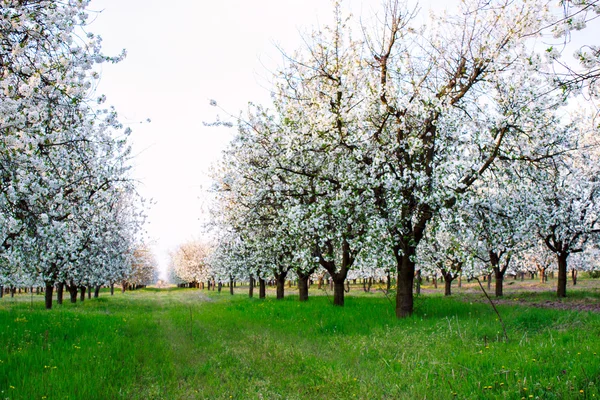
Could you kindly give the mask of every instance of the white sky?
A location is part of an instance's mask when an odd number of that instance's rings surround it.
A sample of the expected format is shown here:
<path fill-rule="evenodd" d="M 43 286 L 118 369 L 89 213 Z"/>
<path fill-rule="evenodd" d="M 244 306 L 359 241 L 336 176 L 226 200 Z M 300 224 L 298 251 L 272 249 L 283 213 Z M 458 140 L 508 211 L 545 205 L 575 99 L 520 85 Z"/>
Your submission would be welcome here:
<path fill-rule="evenodd" d="M 208 177 L 209 166 L 219 158 L 221 151 L 234 133 L 233 129 L 204 127 L 203 122 L 213 121 L 218 110 L 208 105 L 210 99 L 215 99 L 221 107 L 233 114 L 245 109 L 248 101 L 268 103 L 268 70 L 280 64 L 281 56 L 276 49 L 276 43 L 289 52 L 300 46 L 300 32 L 312 26 L 329 22 L 332 8 L 330 0 L 172 0 L 168 3 L 156 0 L 92 0 L 90 7 L 92 23 L 88 30 L 103 37 L 105 54 L 116 55 L 125 47 L 129 56 L 120 64 L 103 66 L 98 93 L 107 95 L 107 104 L 115 106 L 123 122 L 133 129 L 132 140 L 136 156 L 134 175 L 140 182 L 139 191 L 144 197 L 153 199 L 155 204 L 149 211 L 148 235 L 155 241 L 154 249 L 162 268 L 166 268 L 168 261 L 167 251 L 185 241 L 202 236 L 202 225 L 206 215 L 206 191 L 211 183 Z M 349 0 L 354 15 L 368 14 L 380 4 L 380 0 Z M 435 4 L 439 6 L 442 2 L 430 1 L 419 4 Z M 152 123 L 143 123 L 149 117 Z"/>
<path fill-rule="evenodd" d="M 233 129 L 204 127 L 203 122 L 213 121 L 218 110 L 208 105 L 210 99 L 215 99 L 221 107 L 233 114 L 245 109 L 248 101 L 267 103 L 269 98 L 267 77 L 269 68 L 279 64 L 281 57 L 275 44 L 291 51 L 300 45 L 300 31 L 318 23 L 325 24 L 331 18 L 331 2 L 327 0 L 246 0 L 208 1 L 171 0 L 168 4 L 155 0 L 92 0 L 89 9 L 100 13 L 90 15 L 91 25 L 88 30 L 102 36 L 104 53 L 116 56 L 124 47 L 128 54 L 124 62 L 114 65 L 104 65 L 98 92 L 107 95 L 107 105 L 114 105 L 125 123 L 133 129 L 132 141 L 136 155 L 134 176 L 140 181 L 139 190 L 144 197 L 153 199 L 155 204 L 149 211 L 148 235 L 155 240 L 154 250 L 164 270 L 168 261 L 167 251 L 189 239 L 201 237 L 204 218 L 206 190 L 210 185 L 208 174 L 209 166 L 219 158 L 221 151 L 234 133 Z M 361 1 L 351 2 L 360 14 Z M 149 117 L 152 123 L 143 123 Z"/>

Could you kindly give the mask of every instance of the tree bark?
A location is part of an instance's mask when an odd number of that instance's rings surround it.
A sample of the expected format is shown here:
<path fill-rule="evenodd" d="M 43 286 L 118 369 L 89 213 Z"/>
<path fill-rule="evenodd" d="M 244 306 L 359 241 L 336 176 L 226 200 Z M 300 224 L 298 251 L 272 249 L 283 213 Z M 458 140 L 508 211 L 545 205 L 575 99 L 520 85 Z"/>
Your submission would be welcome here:
<path fill-rule="evenodd" d="M 260 299 L 264 299 L 266 296 L 266 283 L 264 279 L 260 277 L 259 278 L 259 297 Z"/>
<path fill-rule="evenodd" d="M 249 297 L 251 298 L 253 297 L 254 287 L 255 281 L 253 276 L 250 276 L 249 281 Z"/>
<path fill-rule="evenodd" d="M 287 272 L 282 272 L 278 274 L 275 274 L 276 282 L 276 299 L 283 299 L 284 297 L 285 283 Z"/>
<path fill-rule="evenodd" d="M 96 285 L 95 287 L 94 294 L 94 298 L 98 298 L 99 296 L 100 291 L 101 287 L 100 285 Z"/>
<path fill-rule="evenodd" d="M 45 285 L 46 290 L 45 291 L 45 308 L 47 309 L 51 309 L 52 307 L 53 295 L 54 283 L 52 282 L 46 282 Z"/>
<path fill-rule="evenodd" d="M 497 267 L 493 267 L 495 278 L 495 296 L 498 297 L 502 297 L 503 295 L 503 278 L 504 274 L 502 270 L 498 267 L 496 266 Z"/>
<path fill-rule="evenodd" d="M 415 271 L 414 257 L 416 252 L 414 247 L 408 246 L 407 251 L 400 254 L 400 248 L 396 248 L 394 252 L 395 254 L 398 267 L 398 272 L 396 302 L 396 307 L 395 311 L 397 318 L 404 318 L 412 315 L 414 308 L 413 287 Z"/>
<path fill-rule="evenodd" d="M 81 286 L 79 290 L 80 290 L 80 301 L 83 302 L 85 301 L 86 287 L 87 286 Z"/>
<path fill-rule="evenodd" d="M 333 304 L 336 306 L 344 306 L 344 292 L 345 294 L 344 285 L 344 279 L 340 282 L 339 280 L 335 280 L 333 281 L 334 285 L 334 300 Z"/>
<path fill-rule="evenodd" d="M 567 275 L 567 263 L 568 253 L 559 252 L 558 254 L 557 252 L 558 272 L 557 295 L 557 297 L 566 297 Z"/>
<path fill-rule="evenodd" d="M 4 286 L 2 285 L 0 285 L 0 299 L 3 298 L 4 294 Z"/>
<path fill-rule="evenodd" d="M 230 295 L 234 295 L 234 281 L 232 276 L 230 276 L 229 287 Z"/>
<path fill-rule="evenodd" d="M 57 303 L 62 306 L 63 302 L 64 286 L 64 282 L 58 282 L 57 285 Z"/>
<path fill-rule="evenodd" d="M 445 296 L 451 296 L 451 289 L 452 279 L 451 279 L 446 276 L 447 277 L 444 277 L 445 292 Z"/>
<path fill-rule="evenodd" d="M 70 296 L 70 302 L 72 303 L 76 303 L 77 299 L 78 289 L 76 285 L 72 284 L 73 285 L 67 285 L 67 288 L 69 292 Z"/>
<path fill-rule="evenodd" d="M 574 286 L 577 284 L 577 270 L 574 268 L 572 268 L 571 272 L 572 278 L 572 282 Z"/>
<path fill-rule="evenodd" d="M 298 283 L 299 297 L 299 301 L 304 302 L 302 301 L 307 301 L 309 296 L 309 274 L 302 274 L 298 273 Z"/>

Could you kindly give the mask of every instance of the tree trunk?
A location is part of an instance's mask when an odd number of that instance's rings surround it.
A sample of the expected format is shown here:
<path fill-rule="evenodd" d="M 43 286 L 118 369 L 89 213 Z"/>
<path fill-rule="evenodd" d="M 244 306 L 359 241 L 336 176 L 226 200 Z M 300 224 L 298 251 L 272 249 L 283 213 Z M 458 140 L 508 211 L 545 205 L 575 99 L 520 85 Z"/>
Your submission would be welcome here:
<path fill-rule="evenodd" d="M 234 295 L 234 282 L 233 277 L 230 276 L 229 287 L 230 291 L 230 295 Z"/>
<path fill-rule="evenodd" d="M 388 294 L 391 289 L 391 273 L 388 269 L 387 274 L 387 278 L 386 289 Z M 420 269 L 418 272 L 418 273 L 420 277 Z M 419 288 L 418 288 L 419 290 L 421 289 Z"/>
<path fill-rule="evenodd" d="M 98 298 L 99 296 L 100 291 L 101 287 L 100 285 L 96 285 L 95 287 L 94 294 L 94 298 Z"/>
<path fill-rule="evenodd" d="M 345 294 L 344 285 L 344 280 L 339 281 L 338 279 L 337 281 L 333 281 L 334 285 L 334 300 L 333 304 L 336 306 L 344 306 L 344 292 Z"/>
<path fill-rule="evenodd" d="M 309 275 L 307 274 L 298 274 L 298 283 L 299 297 L 299 301 L 304 302 L 302 301 L 307 301 L 309 296 Z"/>
<path fill-rule="evenodd" d="M 571 271 L 572 272 L 571 276 L 572 274 L 572 280 L 574 287 L 577 283 L 577 271 L 574 267 Z"/>
<path fill-rule="evenodd" d="M 259 278 L 259 297 L 260 299 L 264 299 L 266 296 L 266 283 L 264 279 L 260 277 Z"/>
<path fill-rule="evenodd" d="M 249 281 L 249 297 L 252 298 L 253 296 L 255 281 L 253 276 L 250 276 Z"/>
<path fill-rule="evenodd" d="M 0 285 L 0 299 L 3 298 L 4 294 L 4 286 L 2 285 Z"/>
<path fill-rule="evenodd" d="M 491 278 L 492 274 L 490 273 L 488 273 L 487 278 L 487 287 L 488 291 L 491 290 L 491 280 L 492 280 Z"/>
<path fill-rule="evenodd" d="M 504 273 L 502 272 L 500 268 L 495 266 L 496 267 L 493 267 L 495 279 L 495 296 L 498 297 L 502 297 L 503 295 L 503 277 Z"/>
<path fill-rule="evenodd" d="M 458 288 L 461 288 L 462 286 L 462 275 L 460 275 L 458 276 L 458 280 L 457 284 Z"/>
<path fill-rule="evenodd" d="M 218 283 L 218 292 L 220 293 L 222 289 L 222 283 L 220 280 Z"/>
<path fill-rule="evenodd" d="M 91 287 L 89 284 L 86 288 L 88 296 L 88 299 L 91 299 L 92 289 L 91 291 Z"/>
<path fill-rule="evenodd" d="M 86 287 L 87 286 L 81 286 L 80 289 L 80 301 L 83 302 L 85 301 Z"/>
<path fill-rule="evenodd" d="M 53 282 L 46 282 L 45 285 L 46 288 L 45 293 L 45 308 L 47 309 L 51 309 L 52 307 L 53 294 L 54 284 Z"/>
<path fill-rule="evenodd" d="M 125 293 L 127 286 L 127 282 L 123 281 L 121 287 L 121 292 L 124 293 Z"/>
<path fill-rule="evenodd" d="M 111 283 L 110 286 L 110 295 L 113 296 L 114 294 L 114 283 Z"/>
<path fill-rule="evenodd" d="M 57 303 L 60 305 L 64 304 L 63 303 L 64 284 L 64 282 L 61 282 L 57 283 Z"/>
<path fill-rule="evenodd" d="M 396 259 L 398 267 L 398 272 L 396 302 L 396 307 L 395 311 L 397 318 L 404 318 L 412 315 L 414 309 L 413 286 L 415 271 L 415 265 L 414 261 L 415 251 L 415 247 L 408 246 L 408 250 L 401 255 L 400 254 L 400 249 L 395 249 Z"/>
<path fill-rule="evenodd" d="M 73 284 L 74 285 L 68 285 L 67 288 L 69 292 L 70 296 L 70 302 L 72 303 L 76 303 L 77 299 L 78 290 L 77 286 Z"/>
<path fill-rule="evenodd" d="M 557 297 L 566 297 L 567 275 L 567 261 L 568 253 L 563 253 L 561 252 L 557 254 L 558 268 Z"/>
<path fill-rule="evenodd" d="M 15 287 L 11 287 L 10 290 L 11 298 L 14 298 L 16 292 L 16 288 Z"/>
<path fill-rule="evenodd" d="M 283 299 L 284 297 L 285 284 L 285 280 L 287 273 L 281 273 L 275 275 L 276 281 L 276 299 Z"/>
<path fill-rule="evenodd" d="M 452 279 L 451 279 L 447 276 L 444 277 L 445 291 L 445 296 L 451 296 L 451 289 Z"/>

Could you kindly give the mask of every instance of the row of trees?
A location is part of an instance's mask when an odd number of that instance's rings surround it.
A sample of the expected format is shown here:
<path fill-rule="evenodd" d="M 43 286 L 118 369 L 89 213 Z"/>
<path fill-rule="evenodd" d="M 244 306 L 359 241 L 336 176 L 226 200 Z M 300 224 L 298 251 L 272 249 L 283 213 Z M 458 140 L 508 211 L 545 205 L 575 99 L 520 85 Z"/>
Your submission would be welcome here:
<path fill-rule="evenodd" d="M 413 279 L 418 268 L 437 268 L 445 274 L 467 271 L 470 276 L 491 269 L 497 281 L 496 294 L 502 295 L 502 278 L 508 269 L 518 270 L 543 253 L 553 252 L 558 266 L 558 296 L 566 295 L 567 258 L 574 253 L 593 252 L 600 228 L 598 123 L 594 113 L 575 103 L 577 93 L 597 96 L 598 48 L 591 46 L 579 52 L 585 70 L 557 70 L 560 55 L 553 46 L 542 43 L 548 30 L 560 39 L 574 29 L 580 29 L 600 11 L 597 2 L 565 2 L 567 18 L 548 1 L 462 1 L 456 13 L 433 16 L 425 26 L 416 25 L 416 12 L 397 1 L 390 1 L 379 15 L 363 20 L 357 36 L 353 18 L 343 18 L 340 3 L 335 4 L 334 23 L 305 36 L 306 47 L 286 56 L 287 63 L 273 75 L 272 108 L 250 104 L 247 118 L 238 122 L 238 134 L 215 170 L 217 204 L 212 215 L 221 237 L 215 253 L 215 268 L 252 277 L 274 276 L 282 285 L 290 270 L 299 278 L 302 299 L 308 277 L 319 268 L 325 269 L 334 281 L 334 304 L 344 304 L 344 283 L 352 269 L 389 271 L 397 276 L 396 315 L 403 318 L 413 312 Z"/>
<path fill-rule="evenodd" d="M 24 286 L 41 285 L 46 287 L 46 306 L 51 309 L 53 286 L 64 283 L 70 288 L 110 284 L 130 277 L 144 217 L 141 208 L 142 204 L 129 177 L 130 148 L 127 142 L 129 132 L 119 121 L 114 108 L 103 108 L 104 96 L 94 97 L 94 89 L 99 78 L 98 65 L 107 62 L 112 63 L 120 61 L 126 53 L 112 58 L 101 52 L 101 38 L 86 31 L 88 1 L 25 0 L 3 0 L 0 15 L 0 286 Z"/>

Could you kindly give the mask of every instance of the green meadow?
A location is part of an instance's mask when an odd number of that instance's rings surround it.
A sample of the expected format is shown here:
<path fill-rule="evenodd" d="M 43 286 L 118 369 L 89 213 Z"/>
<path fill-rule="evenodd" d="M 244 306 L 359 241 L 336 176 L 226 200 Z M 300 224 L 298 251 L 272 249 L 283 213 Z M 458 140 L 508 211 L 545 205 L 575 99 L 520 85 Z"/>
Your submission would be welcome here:
<path fill-rule="evenodd" d="M 555 299 L 551 294 L 509 291 L 498 309 L 509 339 L 505 339 L 500 319 L 481 293 L 458 293 L 448 299 L 434 292 L 417 297 L 414 317 L 396 320 L 391 302 L 381 291 L 366 293 L 355 289 L 343 308 L 331 306 L 331 297 L 312 288 L 310 300 L 302 304 L 289 288 L 285 299 L 277 301 L 270 292 L 266 299 L 251 298 L 238 288 L 235 295 L 192 289 L 147 289 L 111 296 L 105 292 L 98 298 L 45 310 L 42 296 L 21 295 L 0 299 L 0 399 L 372 399 L 600 399 L 600 316 L 598 312 L 534 307 L 530 305 Z M 590 287 L 570 292 L 566 301 L 600 303 L 600 291 Z"/>

